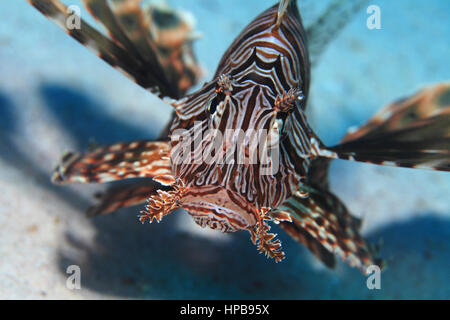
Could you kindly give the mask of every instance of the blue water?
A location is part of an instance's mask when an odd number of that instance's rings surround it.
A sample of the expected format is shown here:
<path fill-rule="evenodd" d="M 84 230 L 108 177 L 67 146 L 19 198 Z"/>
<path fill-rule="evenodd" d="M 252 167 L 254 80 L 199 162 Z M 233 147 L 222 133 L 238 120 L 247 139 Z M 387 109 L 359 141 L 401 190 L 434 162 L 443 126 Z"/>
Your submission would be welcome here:
<path fill-rule="evenodd" d="M 184 226 L 189 221 L 173 214 L 157 225 L 140 225 L 135 218 L 138 208 L 127 209 L 111 216 L 88 220 L 97 233 L 92 247 L 82 249 L 88 258 L 80 262 L 63 251 L 56 250 L 61 274 L 69 264 L 81 264 L 85 272 L 84 288 L 110 296 L 130 298 L 214 298 L 369 299 L 450 298 L 450 174 L 379 167 L 341 161 L 333 163 L 331 174 L 332 188 L 356 214 L 365 218 L 363 232 L 373 241 L 384 240 L 382 254 L 390 266 L 382 275 L 382 290 L 367 290 L 366 279 L 357 271 L 339 263 L 336 271 L 325 269 L 304 249 L 277 229 L 288 257 L 284 262 L 276 264 L 257 254 L 244 232 L 216 239 L 197 234 Z M 43 178 L 51 172 L 51 164 L 39 161 L 32 153 L 17 149 L 17 141 L 26 141 L 54 160 L 66 148 L 84 150 L 92 138 L 101 143 L 156 137 L 169 117 L 170 111 L 159 105 L 157 99 L 138 87 L 67 36 L 24 1 L 0 1 L 0 101 L 0 153 L 4 166 L 36 171 Z M 330 45 L 313 71 L 309 116 L 313 127 L 325 142 L 331 144 L 340 140 L 348 127 L 363 123 L 379 108 L 426 85 L 450 79 L 450 0 L 375 0 L 370 2 L 381 7 L 381 30 L 368 30 L 366 24 L 367 14 L 362 10 Z M 197 20 L 197 28 L 204 36 L 195 46 L 198 57 L 208 74 L 212 74 L 221 56 L 236 35 L 252 18 L 275 2 L 267 0 L 173 0 L 171 4 L 191 11 Z M 313 1 L 299 2 L 305 22 L 312 21 L 324 5 L 315 6 Z M 74 206 L 76 193 L 66 202 Z M 67 237 L 71 237 L 78 230 L 69 230 Z"/>

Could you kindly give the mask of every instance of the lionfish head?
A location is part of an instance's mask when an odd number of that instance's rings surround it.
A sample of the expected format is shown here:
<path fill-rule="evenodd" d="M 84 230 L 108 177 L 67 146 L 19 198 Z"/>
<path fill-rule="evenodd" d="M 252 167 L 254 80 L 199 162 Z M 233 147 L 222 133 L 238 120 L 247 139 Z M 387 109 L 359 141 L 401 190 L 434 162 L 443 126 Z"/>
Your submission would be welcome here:
<path fill-rule="evenodd" d="M 283 137 L 284 121 L 294 103 L 301 95 L 296 92 L 290 92 L 288 97 L 279 98 L 266 86 L 260 86 L 254 78 L 257 74 L 247 74 L 243 79 L 224 74 L 207 84 L 197 92 L 178 102 L 176 107 L 177 115 L 171 129 L 171 158 L 173 175 L 185 186 L 185 193 L 181 201 L 183 206 L 194 218 L 198 224 L 227 232 L 250 228 L 257 222 L 258 210 L 274 206 L 282 198 L 276 190 L 280 180 L 285 174 L 280 166 L 280 142 Z"/>

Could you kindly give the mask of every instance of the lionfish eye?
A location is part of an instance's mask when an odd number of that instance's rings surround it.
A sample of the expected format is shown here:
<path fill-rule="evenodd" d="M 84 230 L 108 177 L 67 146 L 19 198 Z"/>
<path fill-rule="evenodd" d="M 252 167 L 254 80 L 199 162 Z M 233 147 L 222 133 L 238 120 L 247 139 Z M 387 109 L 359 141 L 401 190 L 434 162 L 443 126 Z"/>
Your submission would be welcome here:
<path fill-rule="evenodd" d="M 218 103 L 218 100 L 216 95 L 214 98 L 209 101 L 207 108 L 208 112 L 212 115 L 216 112 L 219 101 Z"/>
<path fill-rule="evenodd" d="M 286 117 L 281 117 L 277 116 L 275 122 L 276 120 L 279 132 L 280 137 L 280 141 L 285 139 L 287 135 L 286 131 L 286 127 L 285 123 L 286 121 Z"/>
<path fill-rule="evenodd" d="M 207 110 L 211 115 L 215 114 L 215 113 L 220 102 L 224 100 L 225 96 L 222 92 L 218 92 L 211 100 L 210 99 L 207 105 Z"/>

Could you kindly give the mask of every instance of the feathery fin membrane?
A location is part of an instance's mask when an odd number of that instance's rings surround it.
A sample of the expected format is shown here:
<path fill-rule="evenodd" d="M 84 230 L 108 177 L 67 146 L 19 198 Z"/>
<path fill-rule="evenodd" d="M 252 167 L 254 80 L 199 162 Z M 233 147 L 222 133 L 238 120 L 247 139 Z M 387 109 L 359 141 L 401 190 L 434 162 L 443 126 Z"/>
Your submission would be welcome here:
<path fill-rule="evenodd" d="M 142 87 L 156 94 L 161 98 L 166 97 L 178 99 L 193 85 L 197 82 L 201 73 L 194 56 L 192 48 L 191 28 L 184 22 L 180 21 L 174 28 L 179 28 L 183 35 L 182 39 L 168 47 L 161 47 L 150 35 L 152 30 L 163 30 L 152 20 L 146 22 L 144 14 L 139 6 L 140 0 L 123 1 L 119 0 L 115 1 L 115 7 L 111 8 L 107 0 L 83 0 L 90 12 L 108 31 L 111 39 L 101 33 L 80 18 L 81 28 L 68 29 L 66 22 L 72 14 L 68 9 L 65 4 L 58 0 L 27 0 L 33 6 L 50 19 L 54 21 L 72 37 L 93 51 L 103 60 L 129 77 Z M 163 57 L 162 52 L 169 53 L 171 60 L 167 63 L 167 57 Z M 123 26 L 123 21 L 134 21 L 130 24 Z M 129 29 L 132 24 L 139 25 L 133 30 Z M 124 6 L 118 6 L 121 2 Z M 173 67 L 176 64 L 178 68 Z"/>
<path fill-rule="evenodd" d="M 93 151 L 83 155 L 76 153 L 66 153 L 63 157 L 61 162 L 56 168 L 51 181 L 56 184 L 79 183 L 100 183 L 133 178 L 150 178 L 162 175 L 171 175 L 171 167 L 169 158 L 170 154 L 168 142 L 156 142 L 143 140 L 129 143 L 121 143 L 105 147 L 100 147 Z"/>
<path fill-rule="evenodd" d="M 281 227 L 296 240 L 303 244 L 317 257 L 326 265 L 331 267 L 335 264 L 334 255 L 338 255 L 351 266 L 357 267 L 365 274 L 366 268 L 371 265 L 378 265 L 383 268 L 383 263 L 378 257 L 377 249 L 360 236 L 359 231 L 361 225 L 361 221 L 355 217 L 351 216 L 344 204 L 333 194 L 328 190 L 306 185 L 302 187 L 309 193 L 308 197 L 304 197 L 300 193 L 296 193 L 284 202 L 276 211 L 284 212 L 291 216 L 293 222 L 280 222 Z"/>
<path fill-rule="evenodd" d="M 450 83 L 443 83 L 425 89 L 412 96 L 389 105 L 381 110 L 363 126 L 356 130 L 348 133 L 343 139 L 341 144 L 331 147 L 319 147 L 319 155 L 326 158 L 340 159 L 367 162 L 375 164 L 414 168 L 432 169 L 442 171 L 450 171 Z"/>
<path fill-rule="evenodd" d="M 338 35 L 351 20 L 357 12 L 361 10 L 364 5 L 368 3 L 368 0 L 333 0 L 328 6 L 322 15 L 313 22 L 306 30 L 308 42 L 308 48 L 312 67 L 315 66 L 328 45 L 332 41 L 337 38 Z"/>
<path fill-rule="evenodd" d="M 150 179 L 140 179 L 131 183 L 124 184 L 122 183 L 114 184 L 105 191 L 100 193 L 95 194 L 95 197 L 99 202 L 88 208 L 87 213 L 89 217 L 108 214 L 121 208 L 140 204 L 145 202 L 149 196 L 156 194 L 156 190 L 162 187 Z"/>

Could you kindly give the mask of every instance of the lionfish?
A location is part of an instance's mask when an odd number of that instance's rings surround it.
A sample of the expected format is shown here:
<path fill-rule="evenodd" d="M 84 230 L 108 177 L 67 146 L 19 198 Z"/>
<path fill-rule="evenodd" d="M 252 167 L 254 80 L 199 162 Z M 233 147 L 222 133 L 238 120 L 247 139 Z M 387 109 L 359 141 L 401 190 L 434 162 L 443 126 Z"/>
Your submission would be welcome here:
<path fill-rule="evenodd" d="M 195 84 L 202 75 L 191 46 L 195 36 L 188 21 L 180 14 L 162 7 L 152 6 L 145 12 L 139 0 L 83 0 L 91 15 L 104 26 L 109 34 L 103 34 L 81 20 L 81 27 L 69 29 L 66 24 L 71 12 L 59 0 L 28 0 L 32 5 L 64 28 L 70 36 L 96 52 L 100 58 L 129 76 L 139 85 L 156 94 L 174 109 L 173 119 L 161 141 L 138 141 L 99 147 L 84 154 L 66 152 L 51 179 L 56 184 L 79 183 L 99 183 L 135 178 L 131 184 L 113 186 L 100 196 L 100 203 L 89 209 L 89 215 L 105 214 L 126 206 L 148 202 L 139 216 L 140 222 L 159 220 L 179 207 L 185 209 L 198 225 L 228 233 L 246 229 L 258 251 L 278 262 L 286 257 L 269 224 L 273 222 L 306 247 L 327 266 L 334 267 L 336 255 L 365 272 L 370 265 L 382 265 L 377 248 L 366 241 L 359 233 L 361 220 L 351 215 L 339 198 L 330 191 L 327 176 L 330 159 L 341 159 L 412 168 L 423 168 L 450 171 L 450 84 L 439 84 L 387 106 L 361 127 L 348 133 L 338 145 L 330 147 L 324 145 L 308 124 L 305 114 L 309 90 L 311 62 L 308 50 L 318 51 L 313 39 L 308 46 L 307 37 L 315 34 L 304 29 L 296 1 L 282 0 L 259 15 L 237 37 L 223 56 L 212 79 L 195 92 L 187 94 L 187 90 Z M 235 153 L 224 162 L 198 160 L 198 156 L 213 149 L 215 135 L 226 135 L 226 129 L 249 131 L 267 130 L 268 134 L 259 141 L 267 150 L 275 150 L 263 164 L 261 157 L 255 162 L 237 161 Z M 252 151 L 251 139 L 229 138 L 210 154 L 223 156 L 227 150 L 240 148 L 247 157 Z M 176 133 L 181 131 L 191 136 L 201 137 L 199 141 L 186 140 Z M 195 161 L 179 161 L 183 150 Z M 277 160 L 277 170 L 263 171 Z"/>

